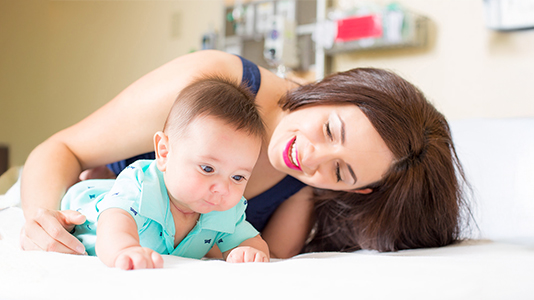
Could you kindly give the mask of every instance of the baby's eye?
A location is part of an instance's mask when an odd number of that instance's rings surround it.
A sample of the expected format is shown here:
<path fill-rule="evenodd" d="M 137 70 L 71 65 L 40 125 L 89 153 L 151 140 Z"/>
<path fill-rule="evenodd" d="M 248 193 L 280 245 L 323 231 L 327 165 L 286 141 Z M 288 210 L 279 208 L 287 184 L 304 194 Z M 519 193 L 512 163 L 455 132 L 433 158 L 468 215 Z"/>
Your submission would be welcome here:
<path fill-rule="evenodd" d="M 211 173 L 214 172 L 214 168 L 210 166 L 204 165 L 200 165 L 201 169 L 205 172 L 207 173 Z"/>
<path fill-rule="evenodd" d="M 240 182 L 244 180 L 246 180 L 246 178 L 244 176 L 240 175 L 235 175 L 231 177 L 233 178 L 232 179 L 236 181 L 236 182 Z"/>

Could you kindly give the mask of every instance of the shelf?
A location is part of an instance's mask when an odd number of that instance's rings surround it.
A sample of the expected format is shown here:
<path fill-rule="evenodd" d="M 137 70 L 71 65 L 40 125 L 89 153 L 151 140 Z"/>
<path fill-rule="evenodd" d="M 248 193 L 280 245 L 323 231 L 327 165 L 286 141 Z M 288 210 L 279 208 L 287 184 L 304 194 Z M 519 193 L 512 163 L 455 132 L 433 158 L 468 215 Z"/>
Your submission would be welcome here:
<path fill-rule="evenodd" d="M 371 38 L 356 40 L 348 42 L 337 42 L 329 49 L 324 49 L 326 55 L 332 55 L 349 52 L 369 51 L 371 50 L 390 49 L 416 47 L 422 47 L 427 44 L 428 34 L 429 18 L 409 12 L 404 12 L 404 22 L 400 37 L 394 40 L 389 39 L 383 36 L 378 38 Z"/>

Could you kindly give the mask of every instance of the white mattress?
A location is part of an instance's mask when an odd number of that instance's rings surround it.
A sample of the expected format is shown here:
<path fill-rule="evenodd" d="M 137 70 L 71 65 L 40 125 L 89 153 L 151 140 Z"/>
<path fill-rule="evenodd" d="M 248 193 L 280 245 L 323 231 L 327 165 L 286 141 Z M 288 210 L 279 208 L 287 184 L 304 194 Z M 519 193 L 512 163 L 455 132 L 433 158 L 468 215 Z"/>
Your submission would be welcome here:
<path fill-rule="evenodd" d="M 387 254 L 370 251 L 359 251 L 352 253 L 317 253 L 301 255 L 287 260 L 275 260 L 270 263 L 231 264 L 216 260 L 196 260 L 164 255 L 165 268 L 156 270 L 123 271 L 107 267 L 96 257 L 80 256 L 42 252 L 23 252 L 18 246 L 18 234 L 23 221 L 21 209 L 15 207 L 0 211 L 0 299 L 243 299 L 247 298 L 254 299 L 534 299 L 534 247 L 509 243 L 498 243 L 485 240 L 467 241 L 457 245 L 433 249 L 410 250 Z"/>
<path fill-rule="evenodd" d="M 165 268 L 156 270 L 121 271 L 104 266 L 97 257 L 78 256 L 43 252 L 23 252 L 18 245 L 18 237 L 23 221 L 22 211 L 17 206 L 19 197 L 16 185 L 4 196 L 0 196 L 0 299 L 366 299 L 534 299 L 534 118 L 503 120 L 469 120 L 453 123 L 452 129 L 459 154 L 475 192 L 473 212 L 481 231 L 470 240 L 456 245 L 440 248 L 402 251 L 395 253 L 379 253 L 371 251 L 359 251 L 352 253 L 318 253 L 301 255 L 291 259 L 259 264 L 231 264 L 215 260 L 197 260 L 165 256 Z"/>

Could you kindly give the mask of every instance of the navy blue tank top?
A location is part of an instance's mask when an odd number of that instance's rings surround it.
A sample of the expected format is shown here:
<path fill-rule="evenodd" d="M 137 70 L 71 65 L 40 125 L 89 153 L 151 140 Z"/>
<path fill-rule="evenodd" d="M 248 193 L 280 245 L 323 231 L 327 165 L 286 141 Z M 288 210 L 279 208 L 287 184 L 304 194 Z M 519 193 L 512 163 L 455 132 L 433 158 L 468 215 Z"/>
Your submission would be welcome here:
<path fill-rule="evenodd" d="M 248 204 L 246 212 L 246 220 L 250 223 L 260 232 L 264 229 L 269 219 L 279 205 L 307 185 L 290 176 L 286 177 L 269 189 L 261 194 L 248 200 Z M 248 87 L 253 94 L 257 96 L 261 82 L 261 75 L 258 67 L 253 63 L 240 56 L 243 67 L 243 73 L 242 80 Z M 115 174 L 119 174 L 122 170 L 135 161 L 141 159 L 155 159 L 155 152 L 149 152 L 107 165 Z"/>

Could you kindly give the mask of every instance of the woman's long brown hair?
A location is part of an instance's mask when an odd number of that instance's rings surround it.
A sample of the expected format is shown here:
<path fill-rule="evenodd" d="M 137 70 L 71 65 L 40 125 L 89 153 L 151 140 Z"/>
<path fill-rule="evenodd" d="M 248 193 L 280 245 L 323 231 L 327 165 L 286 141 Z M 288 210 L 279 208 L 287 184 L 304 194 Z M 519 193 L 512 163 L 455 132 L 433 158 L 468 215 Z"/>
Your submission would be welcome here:
<path fill-rule="evenodd" d="M 370 68 L 359 68 L 331 75 L 319 82 L 303 86 L 289 93 L 280 102 L 281 107 L 289 111 L 312 105 L 353 103 L 362 110 L 395 156 L 395 161 L 381 180 L 370 185 L 373 190 L 371 194 L 363 194 L 315 189 L 315 221 L 310 239 L 303 251 L 352 251 L 360 249 L 372 249 L 380 251 L 446 246 L 460 239 L 462 229 L 470 214 L 464 195 L 467 184 L 453 144 L 449 126 L 444 116 L 428 102 L 422 92 L 413 85 L 392 72 Z"/>

